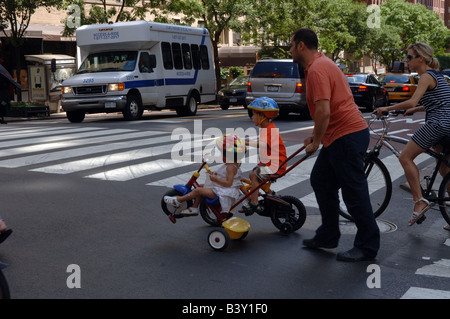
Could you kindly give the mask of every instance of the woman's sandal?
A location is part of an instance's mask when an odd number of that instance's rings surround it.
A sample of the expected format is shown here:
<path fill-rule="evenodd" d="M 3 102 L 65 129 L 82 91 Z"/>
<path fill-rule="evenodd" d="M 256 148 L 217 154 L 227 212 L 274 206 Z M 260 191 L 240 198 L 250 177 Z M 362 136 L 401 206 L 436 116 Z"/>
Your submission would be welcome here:
<path fill-rule="evenodd" d="M 179 208 L 181 204 L 178 202 L 177 197 L 168 196 L 164 196 L 164 202 L 169 205 L 176 207 L 174 208 Z"/>
<path fill-rule="evenodd" d="M 423 217 L 426 212 L 428 211 L 431 206 L 429 201 L 422 197 L 419 200 L 415 201 L 415 204 L 421 201 L 424 201 L 427 205 L 419 212 L 415 212 L 414 210 L 412 218 L 409 222 L 409 226 L 411 226 L 415 224 L 419 219 Z"/>

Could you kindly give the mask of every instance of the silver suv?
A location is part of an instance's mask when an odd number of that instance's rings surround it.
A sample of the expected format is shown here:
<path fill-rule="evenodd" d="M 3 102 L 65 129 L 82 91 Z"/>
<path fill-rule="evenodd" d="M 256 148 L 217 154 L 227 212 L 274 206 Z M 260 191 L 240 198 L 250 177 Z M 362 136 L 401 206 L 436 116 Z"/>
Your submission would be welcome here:
<path fill-rule="evenodd" d="M 251 73 L 247 89 L 246 103 L 249 104 L 257 98 L 265 96 L 272 98 L 276 101 L 280 109 L 280 116 L 286 117 L 291 112 L 300 113 L 302 119 L 310 119 L 310 114 L 307 106 L 304 82 L 304 70 L 290 59 L 261 59 L 256 64 Z"/>

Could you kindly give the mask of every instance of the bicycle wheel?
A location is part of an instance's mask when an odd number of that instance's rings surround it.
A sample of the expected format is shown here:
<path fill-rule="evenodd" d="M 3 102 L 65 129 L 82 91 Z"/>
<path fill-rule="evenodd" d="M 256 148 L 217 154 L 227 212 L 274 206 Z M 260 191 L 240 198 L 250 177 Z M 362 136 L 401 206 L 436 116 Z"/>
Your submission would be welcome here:
<path fill-rule="evenodd" d="M 392 193 L 392 181 L 389 172 L 386 167 L 379 158 L 372 156 L 367 156 L 365 160 L 365 172 L 367 180 L 370 197 L 372 208 L 375 218 L 379 217 L 384 212 L 390 201 Z M 349 220 L 354 221 L 353 217 L 348 212 L 345 205 L 341 205 L 340 215 Z M 342 199 L 340 203 L 343 203 Z"/>
<path fill-rule="evenodd" d="M 450 224 L 450 173 L 448 173 L 443 179 L 439 187 L 438 200 L 440 210 L 443 217 L 448 224 Z"/>

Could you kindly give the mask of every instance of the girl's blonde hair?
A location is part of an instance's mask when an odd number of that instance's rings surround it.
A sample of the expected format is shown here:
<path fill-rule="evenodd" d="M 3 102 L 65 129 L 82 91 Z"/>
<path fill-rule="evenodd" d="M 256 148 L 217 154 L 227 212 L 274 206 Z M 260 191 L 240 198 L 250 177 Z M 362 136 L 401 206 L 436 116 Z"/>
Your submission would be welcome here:
<path fill-rule="evenodd" d="M 439 62 L 436 57 L 435 59 L 433 56 L 434 51 L 432 47 L 425 43 L 420 42 L 418 43 L 412 44 L 408 46 L 408 50 L 413 50 L 418 55 L 422 56 L 427 64 L 429 66 L 433 69 L 438 70 L 440 65 Z"/>

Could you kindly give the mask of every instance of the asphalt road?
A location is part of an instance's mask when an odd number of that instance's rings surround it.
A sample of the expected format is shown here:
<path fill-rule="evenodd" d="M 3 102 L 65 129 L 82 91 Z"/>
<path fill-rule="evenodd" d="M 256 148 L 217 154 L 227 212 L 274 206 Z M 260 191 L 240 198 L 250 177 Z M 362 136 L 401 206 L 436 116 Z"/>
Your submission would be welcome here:
<path fill-rule="evenodd" d="M 199 164 L 171 163 L 171 148 L 181 140 L 173 133 L 180 129 L 206 137 L 214 127 L 224 133 L 229 128 L 252 129 L 252 124 L 243 108 L 233 108 L 226 111 L 211 109 L 201 110 L 195 118 L 178 118 L 173 112 L 149 113 L 142 121 L 125 122 L 120 115 L 89 115 L 82 124 L 71 124 L 64 117 L 54 116 L 49 120 L 17 121 L 0 127 L 0 167 L 2 203 L 1 214 L 14 232 L 0 247 L 0 260 L 10 266 L 3 271 L 9 282 L 12 298 L 23 299 L 109 298 L 120 299 L 182 299 L 172 311 L 178 313 L 194 299 L 276 299 L 349 299 L 450 298 L 450 233 L 442 228 L 446 224 L 438 211 L 431 212 L 424 224 L 411 227 L 406 226 L 410 215 L 411 195 L 399 187 L 405 182 L 399 165 L 389 165 L 389 171 L 395 176 L 393 197 L 387 210 L 378 221 L 383 232 L 380 252 L 375 262 L 347 263 L 336 261 L 336 253 L 351 248 L 354 237 L 354 226 L 349 222 L 342 220 L 342 237 L 338 248 L 329 250 L 312 250 L 302 247 L 302 240 L 313 236 L 321 218 L 314 202 L 308 178 L 314 159 L 300 165 L 288 176 L 275 184 L 282 194 L 298 196 L 305 204 L 308 216 L 305 225 L 298 231 L 287 236 L 280 234 L 268 218 L 257 216 L 246 217 L 252 226 L 246 240 L 232 242 L 225 252 L 215 252 L 208 245 L 207 236 L 211 229 L 200 217 L 184 218 L 173 225 L 161 210 L 160 201 L 165 192 L 177 181 L 185 182 Z M 313 121 L 301 121 L 294 116 L 288 120 L 275 121 L 291 154 L 311 132 Z M 391 125 L 405 136 L 412 133 L 423 120 L 418 114 L 412 120 L 401 119 Z M 433 163 L 430 158 L 418 164 L 422 170 Z"/>

